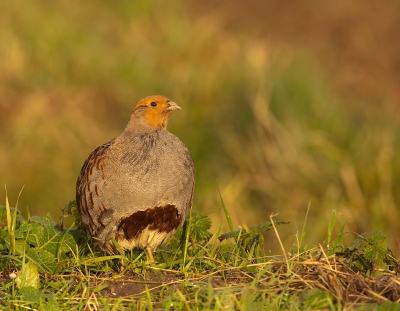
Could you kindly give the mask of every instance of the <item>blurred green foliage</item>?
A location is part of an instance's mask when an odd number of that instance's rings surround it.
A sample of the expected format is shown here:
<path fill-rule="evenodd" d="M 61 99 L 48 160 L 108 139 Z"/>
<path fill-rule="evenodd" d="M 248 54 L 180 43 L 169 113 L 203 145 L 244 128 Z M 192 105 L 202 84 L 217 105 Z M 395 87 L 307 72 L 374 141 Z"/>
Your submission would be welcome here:
<path fill-rule="evenodd" d="M 194 210 L 213 211 L 221 208 L 217 183 L 234 222 L 252 224 L 268 219 L 270 213 L 279 211 L 279 219 L 299 224 L 303 221 L 309 201 L 312 200 L 307 229 L 312 241 L 323 240 L 332 209 L 338 210 L 338 222 L 347 223 L 346 229 L 361 232 L 381 229 L 388 238 L 389 246 L 395 245 L 400 232 L 397 222 L 399 218 L 400 159 L 399 114 L 395 105 L 380 101 L 373 107 L 364 105 L 362 99 L 341 97 L 330 89 L 329 82 L 315 62 L 311 54 L 288 47 L 271 39 L 251 35 L 251 29 L 229 29 L 222 18 L 224 12 L 213 10 L 196 14 L 190 2 L 136 1 L 21 1 L 1 1 L 0 9 L 0 174 L 2 183 L 7 184 L 10 201 L 14 203 L 21 188 L 25 185 L 18 207 L 24 212 L 28 206 L 31 215 L 44 215 L 49 211 L 54 218 L 61 214 L 60 208 L 75 196 L 75 182 L 84 160 L 94 148 L 119 134 L 125 126 L 132 108 L 137 100 L 149 94 L 164 94 L 184 108 L 172 116 L 168 129 L 186 143 L 195 160 L 197 174 Z M 291 242 L 298 227 L 292 225 L 286 235 Z M 217 224 L 223 220 L 223 212 L 212 215 Z"/>

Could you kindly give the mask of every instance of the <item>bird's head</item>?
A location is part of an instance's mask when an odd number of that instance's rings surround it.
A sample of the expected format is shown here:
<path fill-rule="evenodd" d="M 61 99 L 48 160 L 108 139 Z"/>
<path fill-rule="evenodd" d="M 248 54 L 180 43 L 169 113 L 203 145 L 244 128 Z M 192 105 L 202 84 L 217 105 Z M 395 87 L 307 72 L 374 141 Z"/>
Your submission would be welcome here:
<path fill-rule="evenodd" d="M 181 109 L 176 103 L 164 96 L 158 95 L 152 95 L 144 98 L 139 101 L 134 107 L 131 115 L 137 118 L 142 118 L 149 125 L 154 128 L 159 129 L 166 129 L 169 117 L 172 112 L 177 109 Z"/>

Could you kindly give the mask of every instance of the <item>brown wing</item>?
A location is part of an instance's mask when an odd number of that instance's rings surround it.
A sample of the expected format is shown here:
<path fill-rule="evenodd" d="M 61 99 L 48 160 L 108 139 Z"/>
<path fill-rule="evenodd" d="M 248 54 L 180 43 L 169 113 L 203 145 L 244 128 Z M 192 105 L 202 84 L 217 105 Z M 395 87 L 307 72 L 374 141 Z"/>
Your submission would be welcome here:
<path fill-rule="evenodd" d="M 100 216 L 106 209 L 98 197 L 98 188 L 97 184 L 99 179 L 104 179 L 104 157 L 107 152 L 114 141 L 114 139 L 96 148 L 88 157 L 82 168 L 76 184 L 76 200 L 82 219 L 82 221 L 92 236 L 94 236 L 98 230 L 100 226 L 105 226 L 101 224 Z"/>

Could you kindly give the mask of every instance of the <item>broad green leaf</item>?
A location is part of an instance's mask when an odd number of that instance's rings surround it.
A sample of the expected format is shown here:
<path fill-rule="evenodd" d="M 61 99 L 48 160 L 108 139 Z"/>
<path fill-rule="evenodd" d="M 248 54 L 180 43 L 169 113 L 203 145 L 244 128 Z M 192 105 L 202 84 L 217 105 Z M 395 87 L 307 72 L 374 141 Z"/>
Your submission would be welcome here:
<path fill-rule="evenodd" d="M 37 289 L 40 287 L 40 282 L 38 270 L 37 266 L 32 262 L 29 262 L 24 265 L 23 265 L 22 269 L 18 272 L 15 281 L 18 288 L 27 287 L 31 287 Z"/>
<path fill-rule="evenodd" d="M 23 299 L 26 301 L 38 302 L 40 299 L 42 295 L 40 291 L 36 288 L 31 286 L 23 286 L 25 287 L 20 287 L 22 288 L 18 291 L 22 294 Z"/>
<path fill-rule="evenodd" d="M 45 240 L 45 229 L 40 224 L 36 223 L 29 222 L 25 222 L 20 225 L 20 227 L 16 230 L 15 235 L 16 239 L 24 239 L 30 244 L 36 247 L 41 245 L 44 244 Z"/>
<path fill-rule="evenodd" d="M 40 269 L 45 270 L 51 273 L 55 273 L 58 267 L 58 265 L 55 260 L 55 255 L 52 253 L 44 249 L 33 248 L 29 248 L 26 253 L 28 257 L 36 263 Z"/>
<path fill-rule="evenodd" d="M 383 246 L 371 246 L 369 245 L 365 247 L 364 254 L 365 258 L 370 262 L 374 264 L 379 267 L 382 265 L 385 258 L 387 254 L 387 248 Z"/>
<path fill-rule="evenodd" d="M 30 260 L 34 261 L 40 269 L 43 269 L 51 273 L 55 273 L 71 248 L 75 248 L 76 243 L 72 234 L 68 231 L 61 231 L 56 228 L 54 222 L 48 214 L 44 217 L 32 216 L 29 222 L 23 222 L 16 231 L 16 251 L 21 254 L 26 254 Z M 9 244 L 9 240 L 5 239 L 6 243 Z"/>
<path fill-rule="evenodd" d="M 192 229 L 198 241 L 199 240 L 211 238 L 212 234 L 207 231 L 211 228 L 212 223 L 209 217 L 205 215 L 199 215 L 195 214 L 192 221 Z"/>
<path fill-rule="evenodd" d="M 382 232 L 378 231 L 373 231 L 373 232 L 365 237 L 368 243 L 376 245 L 382 243 L 386 238 L 384 234 Z"/>

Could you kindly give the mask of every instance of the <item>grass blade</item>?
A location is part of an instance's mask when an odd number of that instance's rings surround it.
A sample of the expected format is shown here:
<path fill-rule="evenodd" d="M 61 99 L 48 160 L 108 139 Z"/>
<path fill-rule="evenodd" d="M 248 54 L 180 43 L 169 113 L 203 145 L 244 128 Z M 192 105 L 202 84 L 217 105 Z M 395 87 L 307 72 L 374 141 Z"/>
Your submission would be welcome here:
<path fill-rule="evenodd" d="M 224 210 L 225 215 L 229 226 L 230 231 L 234 231 L 234 227 L 228 210 L 224 202 L 218 183 L 217 184 L 218 190 L 222 206 Z"/>

